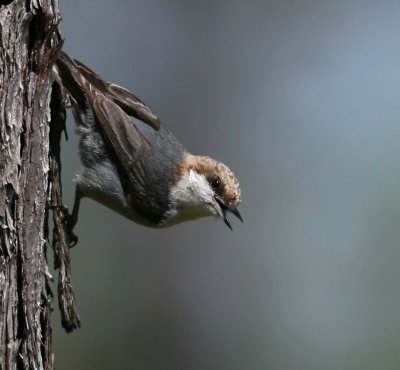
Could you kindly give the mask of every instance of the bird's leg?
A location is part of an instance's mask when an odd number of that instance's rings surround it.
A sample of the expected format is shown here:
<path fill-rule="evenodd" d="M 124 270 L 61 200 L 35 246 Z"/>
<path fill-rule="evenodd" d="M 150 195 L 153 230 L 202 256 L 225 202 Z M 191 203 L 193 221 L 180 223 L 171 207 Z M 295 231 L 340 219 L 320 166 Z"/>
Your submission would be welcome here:
<path fill-rule="evenodd" d="M 72 232 L 78 220 L 79 209 L 80 203 L 80 199 L 84 196 L 76 184 L 75 191 L 75 196 L 73 208 L 71 215 L 68 211 L 68 207 L 62 204 L 54 205 L 48 207 L 53 210 L 53 213 L 56 209 L 63 222 L 65 230 L 68 233 L 70 241 L 69 246 L 70 248 L 76 245 L 78 241 L 78 237 Z"/>
<path fill-rule="evenodd" d="M 82 197 L 82 193 L 80 190 L 78 185 L 76 185 L 75 190 L 75 196 L 73 208 L 72 213 L 67 215 L 65 222 L 71 240 L 70 241 L 70 248 L 74 247 L 76 245 L 78 241 L 78 237 L 73 233 L 73 230 L 78 220 L 80 201 Z"/>
<path fill-rule="evenodd" d="M 73 208 L 71 215 L 69 215 L 69 217 L 68 222 L 72 230 L 76 224 L 78 220 L 79 209 L 80 205 L 80 201 L 82 197 L 82 193 L 80 190 L 78 185 L 76 185 L 75 190 L 75 196 Z"/>

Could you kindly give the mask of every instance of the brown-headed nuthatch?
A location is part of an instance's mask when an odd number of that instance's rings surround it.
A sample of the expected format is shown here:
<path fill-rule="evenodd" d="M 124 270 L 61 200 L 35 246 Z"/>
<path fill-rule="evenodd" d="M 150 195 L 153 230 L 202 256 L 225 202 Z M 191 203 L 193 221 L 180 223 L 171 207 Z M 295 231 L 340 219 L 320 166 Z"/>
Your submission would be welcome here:
<path fill-rule="evenodd" d="M 233 172 L 224 164 L 206 156 L 197 156 L 189 154 L 183 146 L 141 100 L 124 88 L 104 80 L 80 62 L 69 58 L 65 53 L 61 52 L 56 63 L 56 71 L 71 100 L 80 138 L 80 154 L 82 167 L 76 177 L 76 195 L 71 220 L 72 226 L 77 222 L 80 199 L 85 196 L 95 200 L 137 223 L 152 227 L 164 227 L 210 215 L 220 216 L 227 226 L 232 228 L 225 212 L 230 211 L 242 221 L 242 217 L 236 207 L 241 202 L 241 194 L 239 184 Z"/>

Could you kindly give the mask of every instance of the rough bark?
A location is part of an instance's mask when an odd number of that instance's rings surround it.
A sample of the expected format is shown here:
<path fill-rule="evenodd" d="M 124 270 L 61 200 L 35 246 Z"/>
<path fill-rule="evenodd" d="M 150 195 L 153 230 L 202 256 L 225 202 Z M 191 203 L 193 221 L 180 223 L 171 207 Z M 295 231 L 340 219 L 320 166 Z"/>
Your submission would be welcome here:
<path fill-rule="evenodd" d="M 0 1 L 0 200 L 0 369 L 53 369 L 50 317 L 52 296 L 48 284 L 49 275 L 46 261 L 47 216 L 49 156 L 49 134 L 51 81 L 50 77 L 51 67 L 60 45 L 57 27 L 60 20 L 57 0 L 16 0 L 12 1 Z"/>

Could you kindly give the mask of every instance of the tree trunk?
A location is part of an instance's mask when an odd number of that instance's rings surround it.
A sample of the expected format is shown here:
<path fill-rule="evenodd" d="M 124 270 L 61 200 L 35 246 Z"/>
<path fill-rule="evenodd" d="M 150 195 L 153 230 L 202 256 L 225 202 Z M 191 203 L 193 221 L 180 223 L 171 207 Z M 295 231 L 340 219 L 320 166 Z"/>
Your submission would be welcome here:
<path fill-rule="evenodd" d="M 0 369 L 53 369 L 52 341 L 50 319 L 52 295 L 48 285 L 49 275 L 47 265 L 46 249 L 47 229 L 47 207 L 49 188 L 48 176 L 49 168 L 49 134 L 51 83 L 50 75 L 53 62 L 61 45 L 57 27 L 60 20 L 57 0 L 18 0 L 10 1 L 0 0 L 0 176 L 1 180 L 0 187 Z"/>

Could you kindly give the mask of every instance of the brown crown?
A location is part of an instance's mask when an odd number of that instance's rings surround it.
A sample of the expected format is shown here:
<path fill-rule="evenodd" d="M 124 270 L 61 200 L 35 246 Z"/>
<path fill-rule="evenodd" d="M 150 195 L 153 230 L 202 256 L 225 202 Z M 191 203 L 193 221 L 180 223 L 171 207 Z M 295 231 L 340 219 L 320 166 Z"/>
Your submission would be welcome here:
<path fill-rule="evenodd" d="M 227 166 L 222 163 L 207 156 L 195 156 L 188 154 L 184 157 L 183 163 L 180 169 L 178 176 L 179 177 L 184 173 L 193 170 L 200 174 L 203 174 L 210 183 L 214 180 L 219 179 L 220 185 L 216 190 L 216 192 L 221 201 L 228 205 L 238 205 L 241 201 L 241 192 L 239 182 L 234 174 Z"/>

